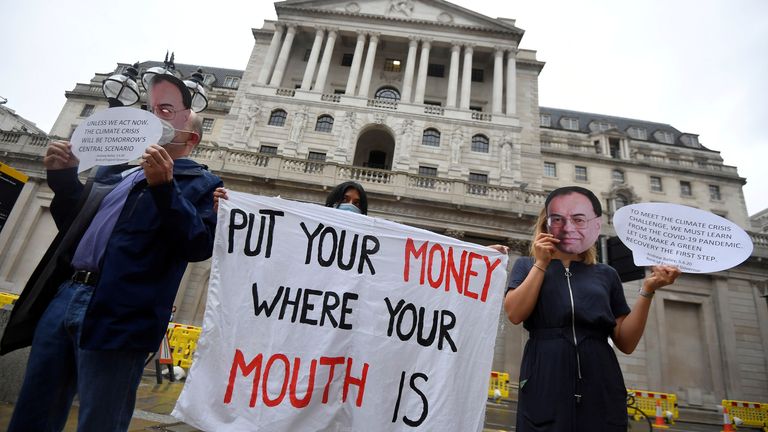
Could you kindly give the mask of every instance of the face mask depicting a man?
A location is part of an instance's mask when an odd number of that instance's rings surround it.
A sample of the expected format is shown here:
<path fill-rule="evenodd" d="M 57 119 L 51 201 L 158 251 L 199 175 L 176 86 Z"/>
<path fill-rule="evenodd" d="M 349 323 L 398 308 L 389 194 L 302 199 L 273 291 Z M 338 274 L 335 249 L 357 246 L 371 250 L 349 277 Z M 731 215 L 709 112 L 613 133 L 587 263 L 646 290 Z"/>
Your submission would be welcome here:
<path fill-rule="evenodd" d="M 601 217 L 597 215 L 589 198 L 577 191 L 552 198 L 547 208 L 548 217 L 547 222 L 548 232 L 561 241 L 556 246 L 562 252 L 569 254 L 580 254 L 586 251 L 594 245 L 599 235 L 601 226 Z"/>
<path fill-rule="evenodd" d="M 151 111 L 160 119 L 169 122 L 176 130 L 183 130 L 189 118 L 191 112 L 190 110 L 191 96 L 188 90 L 182 81 L 172 75 L 160 74 L 153 77 L 149 93 L 149 106 Z"/>

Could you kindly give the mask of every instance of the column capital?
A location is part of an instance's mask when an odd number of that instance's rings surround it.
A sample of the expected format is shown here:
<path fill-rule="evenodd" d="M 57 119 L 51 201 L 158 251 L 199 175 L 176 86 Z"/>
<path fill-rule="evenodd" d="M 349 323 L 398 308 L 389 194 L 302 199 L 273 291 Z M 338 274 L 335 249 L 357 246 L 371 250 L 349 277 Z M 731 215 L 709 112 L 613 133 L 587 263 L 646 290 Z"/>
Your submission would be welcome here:
<path fill-rule="evenodd" d="M 339 29 L 336 27 L 329 27 L 325 29 L 327 30 L 329 37 L 332 33 L 336 38 L 338 35 Z"/>
<path fill-rule="evenodd" d="M 503 55 L 509 48 L 510 47 L 497 45 L 493 47 L 494 53 L 496 55 Z"/>
<path fill-rule="evenodd" d="M 370 41 L 373 42 L 373 41 L 378 42 L 378 41 L 380 37 L 380 33 L 376 32 L 369 32 L 368 34 L 370 38 Z"/>
<path fill-rule="evenodd" d="M 326 26 L 316 25 L 312 27 L 316 30 L 317 35 L 318 34 L 324 34 L 326 30 Z"/>
<path fill-rule="evenodd" d="M 286 24 L 286 23 L 278 21 L 274 23 L 275 30 L 285 30 Z"/>
<path fill-rule="evenodd" d="M 287 28 L 288 32 L 296 32 L 298 28 L 298 24 L 296 23 L 286 23 L 285 26 Z"/>
<path fill-rule="evenodd" d="M 477 44 L 471 43 L 464 43 L 463 46 L 466 51 L 472 52 L 474 49 L 476 45 Z"/>
<path fill-rule="evenodd" d="M 409 42 L 409 46 L 417 46 L 420 40 L 421 39 L 417 36 L 412 35 L 408 36 Z"/>
<path fill-rule="evenodd" d="M 429 49 L 431 48 L 431 44 L 433 40 L 434 39 L 422 38 L 421 40 L 422 48 L 426 48 Z"/>
<path fill-rule="evenodd" d="M 357 42 L 364 41 L 367 36 L 367 32 L 359 30 L 357 32 Z"/>
<path fill-rule="evenodd" d="M 454 52 L 460 52 L 462 45 L 458 43 L 452 43 L 451 51 Z"/>
<path fill-rule="evenodd" d="M 507 58 L 516 58 L 516 56 L 519 50 L 516 48 L 507 48 Z"/>

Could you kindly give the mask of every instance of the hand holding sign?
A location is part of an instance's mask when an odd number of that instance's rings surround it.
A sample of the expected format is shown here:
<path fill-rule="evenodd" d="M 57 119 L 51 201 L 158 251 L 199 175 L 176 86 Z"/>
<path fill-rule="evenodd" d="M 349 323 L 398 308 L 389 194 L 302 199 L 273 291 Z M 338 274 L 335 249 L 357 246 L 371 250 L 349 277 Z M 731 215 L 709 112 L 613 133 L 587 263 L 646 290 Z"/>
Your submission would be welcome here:
<path fill-rule="evenodd" d="M 753 246 L 749 236 L 738 226 L 729 220 L 705 211 L 681 205 L 665 203 L 646 203 L 626 206 L 618 210 L 614 216 L 614 224 L 619 238 L 632 250 L 635 264 L 639 266 L 658 264 L 676 265 L 685 273 L 710 273 L 724 270 L 737 266 L 751 255 Z"/>
<path fill-rule="evenodd" d="M 58 170 L 77 167 L 80 161 L 72 152 L 72 147 L 69 142 L 56 140 L 58 141 L 51 141 L 47 150 L 43 161 L 46 169 L 49 170 Z"/>
<path fill-rule="evenodd" d="M 72 135 L 71 144 L 71 153 L 80 160 L 78 173 L 97 165 L 114 165 L 131 161 L 142 155 L 149 145 L 158 143 L 163 135 L 163 127 L 160 120 L 156 116 L 149 112 L 133 108 L 119 107 L 96 112 L 79 125 Z"/>

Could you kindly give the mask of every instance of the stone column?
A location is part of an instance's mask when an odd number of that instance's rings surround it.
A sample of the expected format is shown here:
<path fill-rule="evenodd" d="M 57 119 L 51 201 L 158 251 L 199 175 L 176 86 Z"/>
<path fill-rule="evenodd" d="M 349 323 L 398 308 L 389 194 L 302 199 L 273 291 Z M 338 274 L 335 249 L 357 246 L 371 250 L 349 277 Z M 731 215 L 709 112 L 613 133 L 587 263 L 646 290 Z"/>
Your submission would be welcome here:
<path fill-rule="evenodd" d="M 276 29 L 274 33 L 269 47 L 267 52 L 258 78 L 257 83 L 264 86 L 269 80 L 276 57 L 279 45 L 282 39 L 284 33 L 285 27 L 282 23 L 276 23 L 275 25 Z"/>
<path fill-rule="evenodd" d="M 358 95 L 363 97 L 368 98 L 372 75 L 379 35 L 377 34 L 371 34 L 365 63 L 363 71 L 363 74 Z"/>
<path fill-rule="evenodd" d="M 459 45 L 453 45 L 451 49 L 451 57 L 449 74 L 446 106 L 452 108 L 456 107 L 458 85 L 459 65 L 461 46 Z"/>
<path fill-rule="evenodd" d="M 427 78 L 428 67 L 431 44 L 429 40 L 422 40 L 421 52 L 416 89 L 416 93 L 414 99 L 414 104 L 423 104 Z"/>
<path fill-rule="evenodd" d="M 462 77 L 460 108 L 469 110 L 471 93 L 471 80 L 473 56 L 473 45 L 467 44 L 464 48 L 464 55 Z"/>
<path fill-rule="evenodd" d="M 507 66 L 506 109 L 506 115 L 516 115 L 516 60 L 517 48 L 512 48 L 507 53 Z"/>
<path fill-rule="evenodd" d="M 411 96 L 413 84 L 413 76 L 415 68 L 416 53 L 418 45 L 418 40 L 414 37 L 410 37 L 408 54 L 407 56 L 405 72 L 403 83 L 402 102 L 411 103 Z"/>
<path fill-rule="evenodd" d="M 325 32 L 324 28 L 317 28 L 315 38 L 307 64 L 301 85 L 301 90 L 310 90 L 321 48 Z"/>
<path fill-rule="evenodd" d="M 503 96 L 503 83 L 504 49 L 501 47 L 495 47 L 494 54 L 494 71 L 492 93 L 492 114 L 503 114 L 502 108 Z"/>
<path fill-rule="evenodd" d="M 365 42 L 366 36 L 364 33 L 358 33 L 357 40 L 352 63 L 345 92 L 346 95 L 354 96 L 357 85 Z"/>
<path fill-rule="evenodd" d="M 275 66 L 275 70 L 270 81 L 269 85 L 273 87 L 280 87 L 290 54 L 291 49 L 296 33 L 296 24 L 289 24 L 286 36 L 284 40 Z"/>
<path fill-rule="evenodd" d="M 323 93 L 325 88 L 327 77 L 336 39 L 338 34 L 337 30 L 328 30 L 328 36 L 322 58 L 320 67 L 314 89 L 315 92 Z"/>

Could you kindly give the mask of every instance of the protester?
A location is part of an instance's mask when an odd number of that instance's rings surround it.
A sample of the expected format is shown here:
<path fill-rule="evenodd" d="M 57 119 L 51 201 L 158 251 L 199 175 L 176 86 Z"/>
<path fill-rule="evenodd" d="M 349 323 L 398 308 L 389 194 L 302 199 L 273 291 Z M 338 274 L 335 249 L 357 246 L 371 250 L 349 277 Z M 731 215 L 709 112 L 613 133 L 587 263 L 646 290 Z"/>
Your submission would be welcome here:
<path fill-rule="evenodd" d="M 367 195 L 362 185 L 353 181 L 348 181 L 335 186 L 327 196 L 325 206 L 335 208 L 360 214 L 367 215 L 368 204 L 367 201 Z M 227 190 L 221 186 L 214 193 L 214 211 L 217 212 L 219 199 L 228 199 Z"/>
<path fill-rule="evenodd" d="M 325 206 L 353 212 L 360 214 L 367 215 L 368 208 L 367 195 L 362 185 L 353 181 L 347 181 L 336 186 L 327 196 Z"/>
<path fill-rule="evenodd" d="M 627 427 L 626 394 L 623 378 L 616 356 L 608 341 L 609 336 L 617 348 L 628 355 L 634 351 L 643 333 L 653 295 L 656 289 L 673 283 L 681 272 L 674 266 L 655 266 L 643 282 L 639 296 L 632 310 L 628 307 L 619 276 L 613 268 L 596 262 L 596 241 L 600 232 L 602 211 L 599 199 L 590 191 L 582 187 L 571 186 L 558 189 L 550 193 L 536 223 L 529 257 L 522 257 L 515 262 L 503 305 L 510 321 L 516 324 L 523 322 L 530 335 L 524 351 L 519 380 L 519 399 L 517 417 L 517 431 L 625 431 Z"/>
<path fill-rule="evenodd" d="M 2 341 L 1 353 L 32 345 L 24 381 L 8 431 L 42 431 L 63 429 L 75 394 L 79 396 L 78 431 L 126 431 L 133 412 L 136 392 L 147 354 L 157 349 L 166 331 L 178 287 L 188 262 L 201 261 L 211 257 L 216 219 L 213 209 L 212 192 L 223 183 L 204 167 L 187 158 L 202 137 L 201 119 L 190 111 L 191 95 L 182 81 L 173 76 L 160 74 L 151 80 L 149 96 L 150 109 L 161 119 L 171 123 L 178 131 L 172 142 L 163 147 L 155 144 L 148 147 L 138 168 L 125 165 L 100 167 L 84 187 L 77 177 L 78 162 L 68 142 L 55 141 L 50 144 L 44 159 L 48 184 L 55 194 L 49 209 L 60 232 L 30 279 L 14 308 Z"/>

